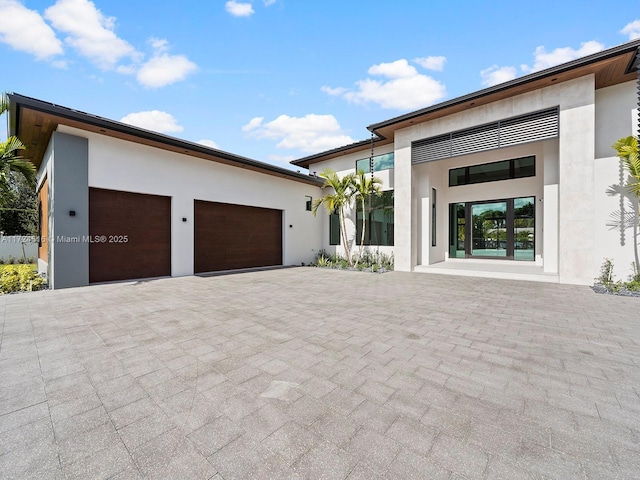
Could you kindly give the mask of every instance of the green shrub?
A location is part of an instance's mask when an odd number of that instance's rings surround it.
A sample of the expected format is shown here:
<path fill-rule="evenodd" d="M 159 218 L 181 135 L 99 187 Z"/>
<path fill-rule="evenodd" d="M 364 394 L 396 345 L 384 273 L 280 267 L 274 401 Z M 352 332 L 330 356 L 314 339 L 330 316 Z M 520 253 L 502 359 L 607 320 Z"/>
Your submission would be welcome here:
<path fill-rule="evenodd" d="M 15 259 L 14 257 L 10 255 L 8 258 L 7 263 L 8 264 L 13 264 L 15 263 Z"/>
<path fill-rule="evenodd" d="M 8 293 L 41 290 L 45 284 L 44 279 L 38 275 L 36 271 L 29 265 L 17 265 L 15 266 L 6 266 L 0 273 L 0 293 Z"/>

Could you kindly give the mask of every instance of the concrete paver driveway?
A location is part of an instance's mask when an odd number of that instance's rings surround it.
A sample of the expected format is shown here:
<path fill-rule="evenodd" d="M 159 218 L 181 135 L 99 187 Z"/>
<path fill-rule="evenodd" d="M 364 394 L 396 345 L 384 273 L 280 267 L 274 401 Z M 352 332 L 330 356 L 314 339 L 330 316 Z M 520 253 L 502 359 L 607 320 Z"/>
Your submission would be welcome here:
<path fill-rule="evenodd" d="M 203 278 L 193 277 L 6 296 L 1 297 L 0 392 L 0 478 L 59 478 L 294 479 L 634 479 L 640 478 L 640 299 L 597 295 L 585 287 L 402 273 L 374 274 L 295 268 Z"/>

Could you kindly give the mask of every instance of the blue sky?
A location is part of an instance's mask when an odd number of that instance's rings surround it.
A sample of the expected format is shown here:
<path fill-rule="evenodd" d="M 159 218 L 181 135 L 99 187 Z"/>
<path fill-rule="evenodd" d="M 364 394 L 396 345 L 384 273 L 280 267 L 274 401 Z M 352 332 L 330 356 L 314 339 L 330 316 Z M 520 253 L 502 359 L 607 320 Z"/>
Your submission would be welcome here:
<path fill-rule="evenodd" d="M 636 1 L 587 2 L 583 1 L 468 1 L 426 2 L 399 0 L 394 2 L 285 0 L 167 0 L 153 3 L 137 0 L 0 0 L 0 54 L 3 60 L 0 90 L 10 91 L 216 147 L 240 155 L 286 167 L 291 159 L 368 138 L 367 125 L 613 46 L 640 37 L 640 4 Z M 2 127 L 0 139 L 7 137 Z"/>

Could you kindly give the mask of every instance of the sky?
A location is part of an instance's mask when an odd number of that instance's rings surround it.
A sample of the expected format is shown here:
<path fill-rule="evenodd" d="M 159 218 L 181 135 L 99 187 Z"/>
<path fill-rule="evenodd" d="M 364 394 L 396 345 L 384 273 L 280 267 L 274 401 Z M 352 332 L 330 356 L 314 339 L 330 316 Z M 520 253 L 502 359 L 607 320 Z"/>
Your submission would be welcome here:
<path fill-rule="evenodd" d="M 608 48 L 640 37 L 640 1 L 448 1 L 396 0 L 392 2 L 349 0 L 167 0 L 156 2 L 136 0 L 0 0 L 0 53 L 2 60 L 0 91 L 14 92 L 291 169 L 290 160 L 369 138 L 366 126 Z M 7 139 L 3 118 L 0 140 Z"/>

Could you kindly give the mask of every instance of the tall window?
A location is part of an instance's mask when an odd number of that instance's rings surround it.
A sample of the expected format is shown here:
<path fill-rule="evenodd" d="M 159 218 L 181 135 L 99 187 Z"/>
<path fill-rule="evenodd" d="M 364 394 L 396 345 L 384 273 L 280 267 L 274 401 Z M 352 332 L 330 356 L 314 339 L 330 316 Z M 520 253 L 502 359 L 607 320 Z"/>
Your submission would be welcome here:
<path fill-rule="evenodd" d="M 437 223 L 436 218 L 436 213 L 437 209 L 436 204 L 437 199 L 436 197 L 437 193 L 435 188 L 432 188 L 431 205 L 431 223 L 432 245 L 435 247 L 437 243 L 437 231 L 436 227 Z"/>
<path fill-rule="evenodd" d="M 329 217 L 329 223 L 330 245 L 340 245 L 340 222 L 338 213 L 334 212 Z"/>
<path fill-rule="evenodd" d="M 373 246 L 394 246 L 394 190 L 389 191 L 384 191 L 381 196 L 377 196 L 369 197 L 365 202 L 365 210 L 366 220 L 364 245 Z M 359 244 L 362 237 L 362 232 L 363 222 L 361 205 L 359 205 L 357 210 L 356 233 L 356 243 Z"/>

